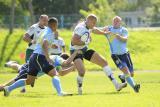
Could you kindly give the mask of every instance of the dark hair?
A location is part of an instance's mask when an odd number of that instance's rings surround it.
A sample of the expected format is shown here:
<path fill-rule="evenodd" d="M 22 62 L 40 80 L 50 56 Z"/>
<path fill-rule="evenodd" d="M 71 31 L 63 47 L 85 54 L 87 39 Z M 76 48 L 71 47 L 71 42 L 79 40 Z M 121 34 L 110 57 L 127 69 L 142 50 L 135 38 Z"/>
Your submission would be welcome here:
<path fill-rule="evenodd" d="M 65 53 L 61 54 L 60 57 L 61 57 L 65 60 L 67 60 L 69 57 L 69 55 Z"/>
<path fill-rule="evenodd" d="M 52 18 L 49 18 L 48 24 L 57 23 L 58 23 L 58 19 L 54 17 L 50 17 Z"/>

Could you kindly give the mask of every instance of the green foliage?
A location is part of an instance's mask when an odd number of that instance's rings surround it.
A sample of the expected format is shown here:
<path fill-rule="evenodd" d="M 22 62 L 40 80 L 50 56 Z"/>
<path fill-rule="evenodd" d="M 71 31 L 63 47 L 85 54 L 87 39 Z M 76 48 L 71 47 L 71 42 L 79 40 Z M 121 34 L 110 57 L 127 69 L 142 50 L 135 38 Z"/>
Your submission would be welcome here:
<path fill-rule="evenodd" d="M 99 20 L 99 25 L 110 24 L 110 20 L 112 19 L 115 14 L 108 3 L 108 1 L 106 0 L 96 0 L 96 2 L 94 3 L 89 4 L 89 10 L 88 11 L 81 9 L 80 12 L 82 15 L 86 17 L 87 15 L 92 13 L 98 16 Z"/>

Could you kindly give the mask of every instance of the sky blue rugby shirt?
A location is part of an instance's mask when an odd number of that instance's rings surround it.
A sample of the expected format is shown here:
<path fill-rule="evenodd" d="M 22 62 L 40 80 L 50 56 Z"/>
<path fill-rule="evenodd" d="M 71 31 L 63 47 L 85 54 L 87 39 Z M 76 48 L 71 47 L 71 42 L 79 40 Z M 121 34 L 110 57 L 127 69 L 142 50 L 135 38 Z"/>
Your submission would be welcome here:
<path fill-rule="evenodd" d="M 127 43 L 127 42 L 120 41 L 120 40 L 108 34 L 109 35 L 106 35 L 107 38 L 109 42 L 111 54 L 114 54 L 121 55 L 128 52 Z M 117 28 L 117 29 L 112 26 L 108 26 L 108 30 L 112 32 L 113 33 L 118 34 L 125 37 L 128 37 L 128 32 L 126 28 L 124 27 Z"/>
<path fill-rule="evenodd" d="M 50 49 L 52 42 L 53 42 L 55 37 L 54 38 L 54 34 L 50 27 L 47 27 L 45 31 L 42 33 L 40 35 L 36 44 L 36 45 L 35 49 L 33 53 L 36 53 L 44 55 L 43 49 L 42 46 L 43 41 L 45 38 L 48 42 L 50 46 L 49 47 Z"/>

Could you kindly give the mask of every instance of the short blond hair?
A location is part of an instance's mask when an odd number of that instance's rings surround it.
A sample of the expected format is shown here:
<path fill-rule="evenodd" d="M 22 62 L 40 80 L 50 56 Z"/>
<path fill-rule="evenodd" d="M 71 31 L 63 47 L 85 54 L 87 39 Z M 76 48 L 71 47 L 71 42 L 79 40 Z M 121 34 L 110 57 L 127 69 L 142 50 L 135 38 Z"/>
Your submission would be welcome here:
<path fill-rule="evenodd" d="M 88 19 L 96 19 L 94 20 L 98 21 L 98 19 L 96 15 L 94 14 L 90 14 L 86 17 L 86 21 Z"/>
<path fill-rule="evenodd" d="M 40 15 L 39 19 L 46 18 L 48 18 L 48 16 L 49 15 L 43 14 L 41 15 Z"/>
<path fill-rule="evenodd" d="M 122 18 L 120 16 L 116 16 L 112 19 L 114 20 L 117 19 L 121 21 L 122 21 Z"/>

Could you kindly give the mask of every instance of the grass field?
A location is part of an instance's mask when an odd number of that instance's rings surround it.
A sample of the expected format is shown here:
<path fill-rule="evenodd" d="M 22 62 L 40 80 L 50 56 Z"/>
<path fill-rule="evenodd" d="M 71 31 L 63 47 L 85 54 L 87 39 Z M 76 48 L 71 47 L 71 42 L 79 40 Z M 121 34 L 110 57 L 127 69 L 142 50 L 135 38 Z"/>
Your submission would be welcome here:
<path fill-rule="evenodd" d="M 73 92 L 74 94 L 73 96 L 63 97 L 59 97 L 57 96 L 55 91 L 52 87 L 50 80 L 51 79 L 46 76 L 41 77 L 37 80 L 34 88 L 30 88 L 30 86 L 27 87 L 27 93 L 25 94 L 19 93 L 20 89 L 14 90 L 8 98 L 4 97 L 2 92 L 1 94 L 0 92 L 0 107 L 160 107 L 160 91 L 159 93 L 160 87 L 160 80 L 159 78 L 160 72 L 150 72 L 138 71 L 137 70 L 135 79 L 136 77 L 137 82 L 141 84 L 141 88 L 140 93 L 134 93 L 132 89 L 129 86 L 124 89 L 120 92 L 116 92 L 113 86 L 107 77 L 107 80 L 103 72 L 87 72 L 86 75 L 84 85 L 84 95 L 81 96 L 77 95 L 77 90 L 75 78 L 77 74 L 78 73 L 71 73 L 65 77 L 61 77 L 62 87 L 63 85 L 64 90 L 69 92 Z M 11 73 L 8 73 L 4 74 L 0 74 L 0 84 L 14 77 L 17 74 Z M 117 75 L 117 72 L 114 73 Z"/>

